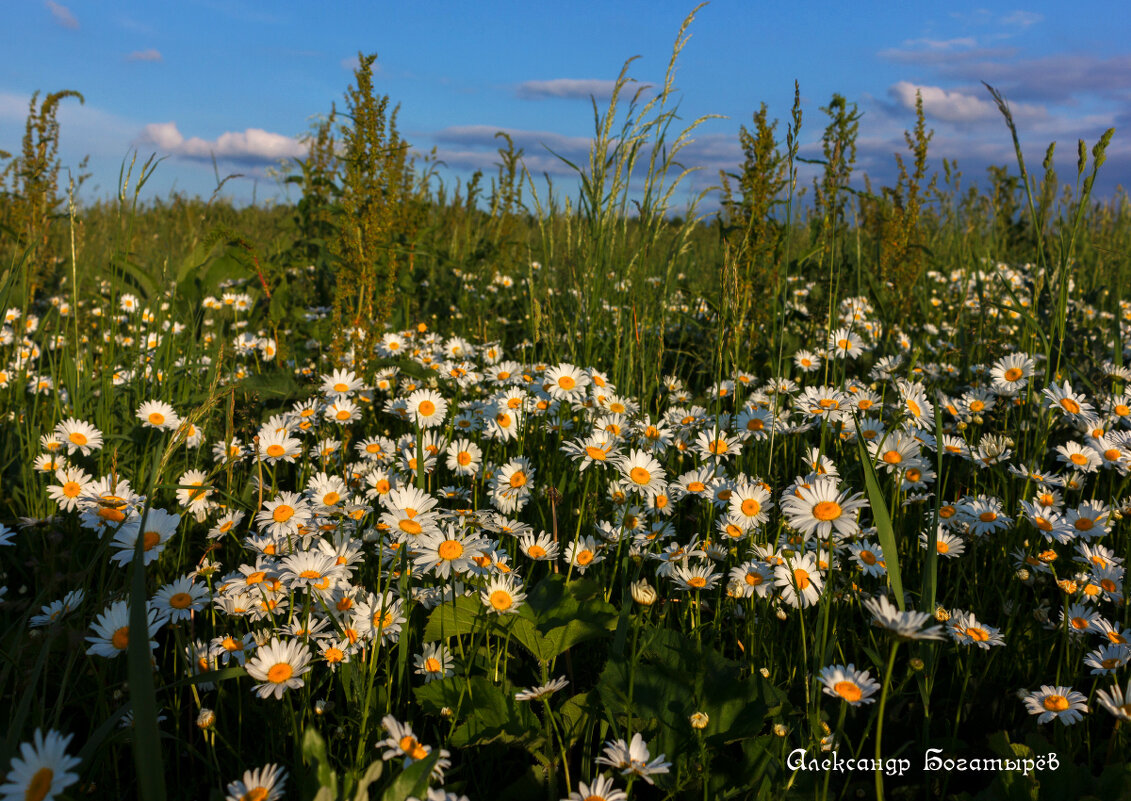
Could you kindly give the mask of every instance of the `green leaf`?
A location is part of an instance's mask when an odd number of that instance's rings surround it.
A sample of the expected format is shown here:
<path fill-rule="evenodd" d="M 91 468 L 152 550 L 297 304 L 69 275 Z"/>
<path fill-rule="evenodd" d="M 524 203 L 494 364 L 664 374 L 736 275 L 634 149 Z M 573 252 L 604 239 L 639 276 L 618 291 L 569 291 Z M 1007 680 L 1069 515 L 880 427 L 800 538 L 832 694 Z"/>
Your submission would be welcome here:
<path fill-rule="evenodd" d="M 157 715 L 156 695 L 149 643 L 147 596 L 145 578 L 143 536 L 137 536 L 132 566 L 131 589 L 129 605 L 129 641 L 127 647 L 127 671 L 134 714 L 134 737 L 133 746 L 140 798 L 146 801 L 163 801 L 166 797 Z M 142 511 L 140 525 L 143 532 L 149 510 L 148 504 Z"/>
<path fill-rule="evenodd" d="M 303 759 L 305 764 L 315 763 L 315 774 L 319 788 L 319 795 L 328 790 L 329 798 L 336 799 L 338 795 L 338 777 L 332 769 L 324 740 L 314 727 L 308 726 L 304 732 L 302 744 Z"/>
<path fill-rule="evenodd" d="M 864 438 L 860 430 L 858 420 L 853 419 L 856 429 L 856 443 L 864 474 L 866 489 L 874 523 L 883 553 L 887 576 L 890 582 L 898 609 L 904 612 L 905 606 L 897 544 L 891 518 L 885 503 L 882 490 L 870 456 L 864 443 Z M 936 409 L 936 414 L 940 414 L 942 410 Z"/>
<path fill-rule="evenodd" d="M 414 762 L 402 771 L 394 780 L 382 796 L 382 801 L 404 801 L 411 797 L 424 798 L 427 792 L 430 774 L 432 769 L 440 755 L 438 750 L 434 750 L 429 756 L 422 760 Z"/>

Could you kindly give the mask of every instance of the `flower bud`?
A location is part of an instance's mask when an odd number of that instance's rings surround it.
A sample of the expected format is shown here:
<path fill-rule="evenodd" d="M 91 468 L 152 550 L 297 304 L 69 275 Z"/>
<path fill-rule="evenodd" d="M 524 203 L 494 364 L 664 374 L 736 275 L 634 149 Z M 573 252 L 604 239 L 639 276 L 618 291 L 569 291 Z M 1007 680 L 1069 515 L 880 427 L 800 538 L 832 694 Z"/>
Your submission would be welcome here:
<path fill-rule="evenodd" d="M 634 601 L 638 604 L 645 607 L 649 607 L 655 603 L 658 597 L 655 588 L 648 584 L 647 579 L 641 579 L 631 585 L 631 594 Z"/>

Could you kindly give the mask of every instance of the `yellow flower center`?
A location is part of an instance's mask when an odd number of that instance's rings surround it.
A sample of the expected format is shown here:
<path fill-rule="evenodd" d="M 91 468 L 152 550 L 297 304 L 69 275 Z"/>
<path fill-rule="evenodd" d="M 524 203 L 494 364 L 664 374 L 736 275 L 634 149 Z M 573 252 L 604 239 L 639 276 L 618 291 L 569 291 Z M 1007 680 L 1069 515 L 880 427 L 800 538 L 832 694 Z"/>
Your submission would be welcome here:
<path fill-rule="evenodd" d="M 295 512 L 291 506 L 285 504 L 281 504 L 272 511 L 272 517 L 275 522 L 279 523 L 283 523 L 292 518 Z"/>
<path fill-rule="evenodd" d="M 192 599 L 191 595 L 189 593 L 181 592 L 175 594 L 170 597 L 168 602 L 171 607 L 175 609 L 186 609 L 191 605 Z"/>
<path fill-rule="evenodd" d="M 812 512 L 815 518 L 825 522 L 833 520 L 839 517 L 842 513 L 842 509 L 839 504 L 833 501 L 821 501 L 814 506 Z"/>
<path fill-rule="evenodd" d="M 576 563 L 581 566 L 585 566 L 592 562 L 595 556 L 593 552 L 586 549 L 584 549 L 576 553 L 575 559 Z"/>
<path fill-rule="evenodd" d="M 458 558 L 464 553 L 464 548 L 460 542 L 453 540 L 446 540 L 441 543 L 437 549 L 437 554 L 441 559 L 450 561 Z"/>
<path fill-rule="evenodd" d="M 268 681 L 278 684 L 287 681 L 293 674 L 293 667 L 289 664 L 285 662 L 280 662 L 271 667 L 267 674 Z"/>
<path fill-rule="evenodd" d="M 576 385 L 576 381 L 571 376 L 565 375 L 558 378 L 558 385 L 562 390 L 569 391 L 573 389 Z"/>
<path fill-rule="evenodd" d="M 860 701 L 862 697 L 862 689 L 854 682 L 850 680 L 843 680 L 836 683 L 833 688 L 834 692 L 848 702 L 853 703 Z"/>
<path fill-rule="evenodd" d="M 1072 414 L 1078 414 L 1081 410 L 1080 404 L 1071 398 L 1062 398 L 1059 403 L 1065 410 Z"/>
<path fill-rule="evenodd" d="M 70 442 L 80 447 L 86 445 L 89 439 L 81 432 L 75 431 L 70 434 L 69 437 Z"/>
<path fill-rule="evenodd" d="M 604 461 L 607 459 L 607 454 L 605 450 L 594 446 L 586 446 L 586 452 L 589 458 L 593 460 Z"/>
<path fill-rule="evenodd" d="M 994 522 L 997 518 L 997 514 L 992 511 L 986 511 L 979 514 L 979 520 L 986 523 Z"/>
<path fill-rule="evenodd" d="M 425 660 L 423 667 L 428 673 L 436 673 L 441 672 L 442 666 L 439 660 L 434 657 L 430 657 Z"/>
<path fill-rule="evenodd" d="M 1023 371 L 1017 367 L 1011 367 L 1004 371 L 1003 378 L 1009 382 L 1017 382 L 1023 375 Z"/>
<path fill-rule="evenodd" d="M 636 466 L 629 471 L 629 475 L 632 481 L 637 484 L 643 486 L 648 484 L 651 480 L 651 475 L 648 470 L 640 466 Z"/>
<path fill-rule="evenodd" d="M 489 599 L 491 606 L 498 611 L 503 611 L 509 609 L 513 604 L 513 598 L 506 590 L 496 590 L 490 594 Z"/>
<path fill-rule="evenodd" d="M 1046 710 L 1056 712 L 1061 712 L 1069 709 L 1069 703 L 1065 696 L 1056 694 L 1052 694 L 1047 696 L 1042 700 L 1042 704 Z"/>
<path fill-rule="evenodd" d="M 25 801 L 42 801 L 47 795 L 50 790 L 54 774 L 51 768 L 44 766 L 39 769 L 32 777 L 28 784 L 24 795 Z"/>
<path fill-rule="evenodd" d="M 509 480 L 509 484 L 512 488 L 517 489 L 526 485 L 528 480 L 526 475 L 523 471 L 519 470 L 512 474 Z"/>
<path fill-rule="evenodd" d="M 111 637 L 111 643 L 114 648 L 118 650 L 124 650 L 128 647 L 129 641 L 129 626 L 123 626 L 116 630 Z"/>
<path fill-rule="evenodd" d="M 148 551 L 160 543 L 161 537 L 158 532 L 150 530 L 143 533 L 143 550 Z"/>
<path fill-rule="evenodd" d="M 155 426 L 160 426 L 164 424 L 165 420 L 164 415 L 159 412 L 153 412 L 148 415 L 148 422 Z"/>
<path fill-rule="evenodd" d="M 267 447 L 266 452 L 269 457 L 277 458 L 283 456 L 285 452 L 285 450 L 283 446 L 279 444 L 272 444 Z"/>
<path fill-rule="evenodd" d="M 793 577 L 798 590 L 802 591 L 808 588 L 811 583 L 808 572 L 802 568 L 793 569 Z"/>

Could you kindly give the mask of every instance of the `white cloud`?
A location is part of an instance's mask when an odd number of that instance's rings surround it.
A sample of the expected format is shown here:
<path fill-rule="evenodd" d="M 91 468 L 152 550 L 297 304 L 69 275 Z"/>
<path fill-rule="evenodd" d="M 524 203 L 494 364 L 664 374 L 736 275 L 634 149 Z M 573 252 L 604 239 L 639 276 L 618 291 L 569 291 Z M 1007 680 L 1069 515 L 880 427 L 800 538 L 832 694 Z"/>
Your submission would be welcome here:
<path fill-rule="evenodd" d="M 599 100 L 609 100 L 617 82 L 612 80 L 559 78 L 545 81 L 525 81 L 516 88 L 516 95 L 523 99 L 568 98 L 578 98 L 587 99 L 592 96 Z"/>
<path fill-rule="evenodd" d="M 888 95 L 905 109 L 915 109 L 916 91 L 921 93 L 924 111 L 927 116 L 944 122 L 961 123 L 996 121 L 1000 119 L 1000 113 L 992 99 L 979 97 L 958 91 L 950 91 L 934 86 L 922 86 L 906 81 L 901 81 L 888 88 Z M 1043 107 L 1030 104 L 1010 104 L 1010 110 L 1016 120 L 1044 118 L 1048 114 Z"/>
<path fill-rule="evenodd" d="M 1001 24 L 1018 27 L 1024 29 L 1041 22 L 1045 19 L 1041 13 L 1018 10 L 1002 18 Z"/>
<path fill-rule="evenodd" d="M 147 124 L 136 141 L 138 145 L 155 147 L 166 153 L 185 158 L 199 160 L 217 159 L 247 164 L 262 164 L 274 162 L 280 159 L 303 157 L 306 153 L 306 147 L 295 138 L 252 127 L 241 132 L 225 132 L 214 140 L 207 140 L 197 137 L 185 138 L 174 122 Z"/>
<path fill-rule="evenodd" d="M 131 61 L 154 62 L 161 62 L 163 59 L 161 52 L 153 48 L 144 50 L 134 51 L 126 55 L 126 60 Z"/>
<path fill-rule="evenodd" d="M 962 37 L 943 40 L 937 40 L 926 38 L 922 38 L 907 40 L 903 42 L 903 47 L 914 48 L 920 48 L 935 51 L 947 51 L 951 50 L 972 48 L 976 46 L 976 40 L 971 37 Z"/>
<path fill-rule="evenodd" d="M 45 5 L 58 25 L 69 29 L 76 30 L 81 26 L 78 21 L 70 10 L 65 6 L 52 0 L 46 0 Z"/>

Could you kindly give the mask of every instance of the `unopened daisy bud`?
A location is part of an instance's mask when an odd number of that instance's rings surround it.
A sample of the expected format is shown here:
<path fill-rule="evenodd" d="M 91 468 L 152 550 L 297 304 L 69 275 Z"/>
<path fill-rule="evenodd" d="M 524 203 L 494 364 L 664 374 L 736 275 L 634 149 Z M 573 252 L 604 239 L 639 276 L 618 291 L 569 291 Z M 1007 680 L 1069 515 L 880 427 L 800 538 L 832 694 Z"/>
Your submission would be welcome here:
<path fill-rule="evenodd" d="M 914 671 L 918 672 L 923 670 L 925 666 L 924 660 L 918 657 L 915 657 L 910 660 L 910 666 Z"/>
<path fill-rule="evenodd" d="M 1020 581 L 1025 582 L 1029 580 L 1031 575 L 1028 569 L 1022 568 L 1017 571 L 1017 576 Z"/>
<path fill-rule="evenodd" d="M 984 422 L 984 418 L 980 415 L 974 415 L 972 421 L 977 425 L 982 425 Z"/>
<path fill-rule="evenodd" d="M 1123 513 L 1118 509 L 1116 509 L 1111 512 L 1111 518 L 1117 521 L 1121 521 L 1123 518 Z"/>
<path fill-rule="evenodd" d="M 640 605 L 645 607 L 649 607 L 654 604 L 657 599 L 657 592 L 645 579 L 641 579 L 631 585 L 631 594 L 635 602 Z"/>
<path fill-rule="evenodd" d="M 768 679 L 770 675 L 770 671 L 768 668 L 764 667 L 760 669 L 760 673 L 762 677 Z"/>
<path fill-rule="evenodd" d="M 694 729 L 699 730 L 705 729 L 709 722 L 709 716 L 702 712 L 697 711 L 690 716 L 690 724 Z"/>
<path fill-rule="evenodd" d="M 788 728 L 786 725 L 779 723 L 773 725 L 773 732 L 775 736 L 781 737 L 785 737 L 788 733 Z"/>
<path fill-rule="evenodd" d="M 783 621 L 787 620 L 788 616 L 784 609 L 779 607 L 776 611 L 776 615 L 779 620 Z"/>
<path fill-rule="evenodd" d="M 944 623 L 950 619 L 950 612 L 945 608 L 941 606 L 937 606 L 935 611 L 934 616 L 937 621 Z"/>
<path fill-rule="evenodd" d="M 203 730 L 209 729 L 213 727 L 215 723 L 215 714 L 213 710 L 208 708 L 201 708 L 196 719 L 196 723 L 197 727 Z"/>
<path fill-rule="evenodd" d="M 820 723 L 820 727 L 824 735 L 828 735 L 831 731 L 830 727 L 826 721 L 822 720 Z"/>
<path fill-rule="evenodd" d="M 314 707 L 314 711 L 316 715 L 321 716 L 328 710 L 328 704 L 324 699 L 320 699 L 315 702 Z"/>
<path fill-rule="evenodd" d="M 451 718 L 454 714 L 452 709 L 446 706 L 441 709 L 441 716 L 445 718 Z"/>

